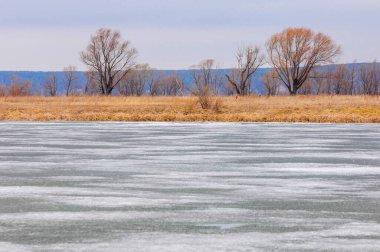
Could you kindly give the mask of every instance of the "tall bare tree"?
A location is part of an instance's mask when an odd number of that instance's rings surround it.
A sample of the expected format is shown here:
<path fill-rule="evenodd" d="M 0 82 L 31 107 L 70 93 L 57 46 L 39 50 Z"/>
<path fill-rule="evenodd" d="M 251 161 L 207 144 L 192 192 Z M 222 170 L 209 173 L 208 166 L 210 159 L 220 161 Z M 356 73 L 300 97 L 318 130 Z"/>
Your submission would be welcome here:
<path fill-rule="evenodd" d="M 77 71 L 75 66 L 69 66 L 64 68 L 64 74 L 63 85 L 65 89 L 65 92 L 66 96 L 69 96 L 73 90 L 74 89 L 76 88 L 77 82 L 79 78 L 76 73 Z"/>
<path fill-rule="evenodd" d="M 57 76 L 54 74 L 52 74 L 45 83 L 44 88 L 45 96 L 57 96 L 58 94 L 58 83 Z"/>
<path fill-rule="evenodd" d="M 96 73 L 95 77 L 99 85 L 100 94 L 111 95 L 114 88 L 119 84 L 135 65 L 135 59 L 137 55 L 137 50 L 131 46 L 131 42 L 122 40 L 120 32 L 109 29 L 99 29 L 96 35 L 91 37 L 90 42 L 86 50 L 81 53 L 81 58 L 84 64 L 88 66 L 90 72 Z"/>
<path fill-rule="evenodd" d="M 242 96 L 250 94 L 251 88 L 252 79 L 257 71 L 264 63 L 264 57 L 261 53 L 259 47 L 247 46 L 249 47 L 241 48 L 239 49 L 236 56 L 238 63 L 237 69 L 232 69 L 230 75 L 226 75 L 227 79 L 232 87 L 234 87 L 237 95 L 242 95 Z"/>
<path fill-rule="evenodd" d="M 279 78 L 288 89 L 291 95 L 296 95 L 298 91 L 308 78 L 310 73 L 315 66 L 326 64 L 334 62 L 336 58 L 341 52 L 340 47 L 335 44 L 330 37 L 322 33 L 315 33 L 311 30 L 306 28 L 289 28 L 272 36 L 266 44 L 268 54 L 269 62 L 277 73 Z"/>

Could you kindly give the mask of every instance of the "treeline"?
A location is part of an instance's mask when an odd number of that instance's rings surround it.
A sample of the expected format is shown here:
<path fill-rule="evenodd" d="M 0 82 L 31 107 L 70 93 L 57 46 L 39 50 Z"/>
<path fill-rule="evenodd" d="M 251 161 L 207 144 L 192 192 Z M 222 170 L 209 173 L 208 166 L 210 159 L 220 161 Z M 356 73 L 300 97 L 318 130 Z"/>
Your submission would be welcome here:
<path fill-rule="evenodd" d="M 212 94 L 229 96 L 237 94 L 234 86 L 232 86 L 225 75 L 226 70 L 214 68 L 214 60 L 207 60 L 197 65 L 197 69 L 191 71 L 191 83 L 175 72 L 158 71 L 148 66 L 150 65 L 137 65 L 120 83 L 113 92 L 114 95 L 133 96 L 172 96 L 195 95 L 200 94 L 202 90 L 202 83 L 208 83 L 212 90 Z M 378 95 L 380 88 L 380 64 L 375 61 L 371 63 L 358 63 L 334 65 L 316 68 L 311 72 L 311 76 L 299 90 L 297 94 L 306 95 L 317 95 L 321 94 L 336 95 Z M 64 70 L 62 77 L 57 74 L 51 74 L 45 82 L 39 83 L 33 88 L 33 84 L 31 80 L 24 80 L 15 75 L 11 76 L 9 85 L 3 84 L 0 85 L 0 96 L 70 96 L 99 95 L 99 88 L 96 79 L 92 77 L 90 72 L 86 72 L 86 81 L 81 80 L 79 71 L 78 73 L 74 67 L 69 67 Z M 247 95 L 266 95 L 270 96 L 283 95 L 287 95 L 288 91 L 280 80 L 274 77 L 274 71 L 267 70 L 263 76 L 257 79 L 260 83 L 261 93 L 255 93 L 254 88 L 256 83 L 252 81 L 247 85 Z"/>
<path fill-rule="evenodd" d="M 170 75 L 157 71 L 146 64 L 137 64 L 136 60 L 138 52 L 129 41 L 124 41 L 119 32 L 108 29 L 100 29 L 91 39 L 86 49 L 80 55 L 82 62 L 88 67 L 85 83 L 81 82 L 75 67 L 71 66 L 65 68 L 63 78 L 59 79 L 53 73 L 44 83 L 40 83 L 37 89 L 33 90 L 31 81 L 23 81 L 14 76 L 11 81 L 11 85 L 0 85 L 0 95 L 5 96 L 42 95 L 46 96 L 71 95 L 83 95 L 166 96 L 195 95 L 199 97 L 201 105 L 203 100 L 207 101 L 206 97 L 221 95 L 234 95 L 243 96 L 255 94 L 253 90 L 253 81 L 262 65 L 270 65 L 273 69 L 265 73 L 261 80 L 265 89 L 264 94 L 272 96 L 288 94 L 292 95 L 303 94 L 356 95 L 378 95 L 380 91 L 380 69 L 376 62 L 368 64 L 332 65 L 341 53 L 340 47 L 328 36 L 322 33 L 316 33 L 306 28 L 289 28 L 281 32 L 275 34 L 266 42 L 265 51 L 258 46 L 246 46 L 239 49 L 236 54 L 237 66 L 228 73 L 218 68 L 214 60 L 210 59 L 204 60 L 191 67 L 192 79 L 190 84 L 185 85 L 185 80 L 179 76 L 175 72 Z"/>
<path fill-rule="evenodd" d="M 318 95 L 322 94 L 335 95 L 379 95 L 380 91 L 380 68 L 378 63 L 375 61 L 372 63 L 368 63 L 361 64 L 353 63 L 348 65 L 344 64 L 330 66 L 329 69 L 325 68 L 317 68 L 312 70 L 309 77 L 298 91 L 298 94 L 309 95 Z M 277 95 L 282 94 L 281 90 L 282 82 L 272 76 L 276 74 L 272 71 L 268 71 L 263 78 L 263 82 L 267 95 Z"/>
<path fill-rule="evenodd" d="M 9 85 L 5 84 L 0 84 L 0 96 L 45 96 L 49 97 L 60 96 L 73 96 L 96 95 L 100 95 L 99 85 L 92 72 L 86 72 L 86 80 L 84 83 L 81 79 L 79 74 L 73 66 L 65 69 L 63 76 L 59 77 L 58 74 L 52 73 L 45 82 L 39 83 L 33 87 L 33 81 L 20 79 L 17 75 L 11 76 Z M 136 96 L 180 96 L 188 94 L 183 78 L 179 76 L 174 72 L 169 75 L 165 72 L 157 71 L 151 68 L 147 65 L 138 65 L 128 73 L 113 91 L 113 95 Z"/>

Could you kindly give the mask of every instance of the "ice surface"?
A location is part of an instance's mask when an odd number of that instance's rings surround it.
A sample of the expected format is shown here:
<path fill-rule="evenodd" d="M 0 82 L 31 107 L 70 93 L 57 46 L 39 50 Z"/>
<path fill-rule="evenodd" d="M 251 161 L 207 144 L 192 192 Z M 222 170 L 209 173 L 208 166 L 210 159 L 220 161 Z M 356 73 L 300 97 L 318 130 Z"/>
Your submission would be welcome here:
<path fill-rule="evenodd" d="M 249 251 L 380 251 L 380 124 L 280 124 L 196 123 L 26 123 L 1 122 L 0 127 L 0 251 Z"/>

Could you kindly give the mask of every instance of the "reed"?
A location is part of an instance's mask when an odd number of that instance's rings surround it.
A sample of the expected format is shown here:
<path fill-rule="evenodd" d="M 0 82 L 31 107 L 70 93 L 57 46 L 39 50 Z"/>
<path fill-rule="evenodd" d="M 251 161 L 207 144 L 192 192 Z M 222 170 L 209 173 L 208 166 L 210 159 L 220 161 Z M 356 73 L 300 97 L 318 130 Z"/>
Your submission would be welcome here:
<path fill-rule="evenodd" d="M 104 97 L 100 96 L 90 97 L 34 97 L 0 97 L 0 120 L 23 121 L 198 121 L 237 122 L 305 122 L 328 123 L 380 123 L 380 98 L 365 96 L 310 96 L 246 97 L 212 97 L 210 109 L 202 109 L 198 102 L 197 97 L 124 97 L 118 96 Z"/>

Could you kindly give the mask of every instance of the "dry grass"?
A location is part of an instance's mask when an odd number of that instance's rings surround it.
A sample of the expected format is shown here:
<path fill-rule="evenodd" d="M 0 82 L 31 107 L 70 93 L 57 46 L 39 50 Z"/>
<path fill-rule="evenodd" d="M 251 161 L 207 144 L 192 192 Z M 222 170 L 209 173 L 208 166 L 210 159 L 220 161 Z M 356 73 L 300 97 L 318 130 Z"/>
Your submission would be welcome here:
<path fill-rule="evenodd" d="M 380 98 L 376 97 L 350 96 L 299 96 L 295 97 L 238 97 L 225 97 L 213 98 L 211 109 L 205 110 L 201 109 L 196 97 L 55 97 L 51 98 L 41 97 L 0 97 L 0 120 L 35 121 L 214 121 L 237 122 L 305 122 L 358 123 L 380 123 Z"/>

